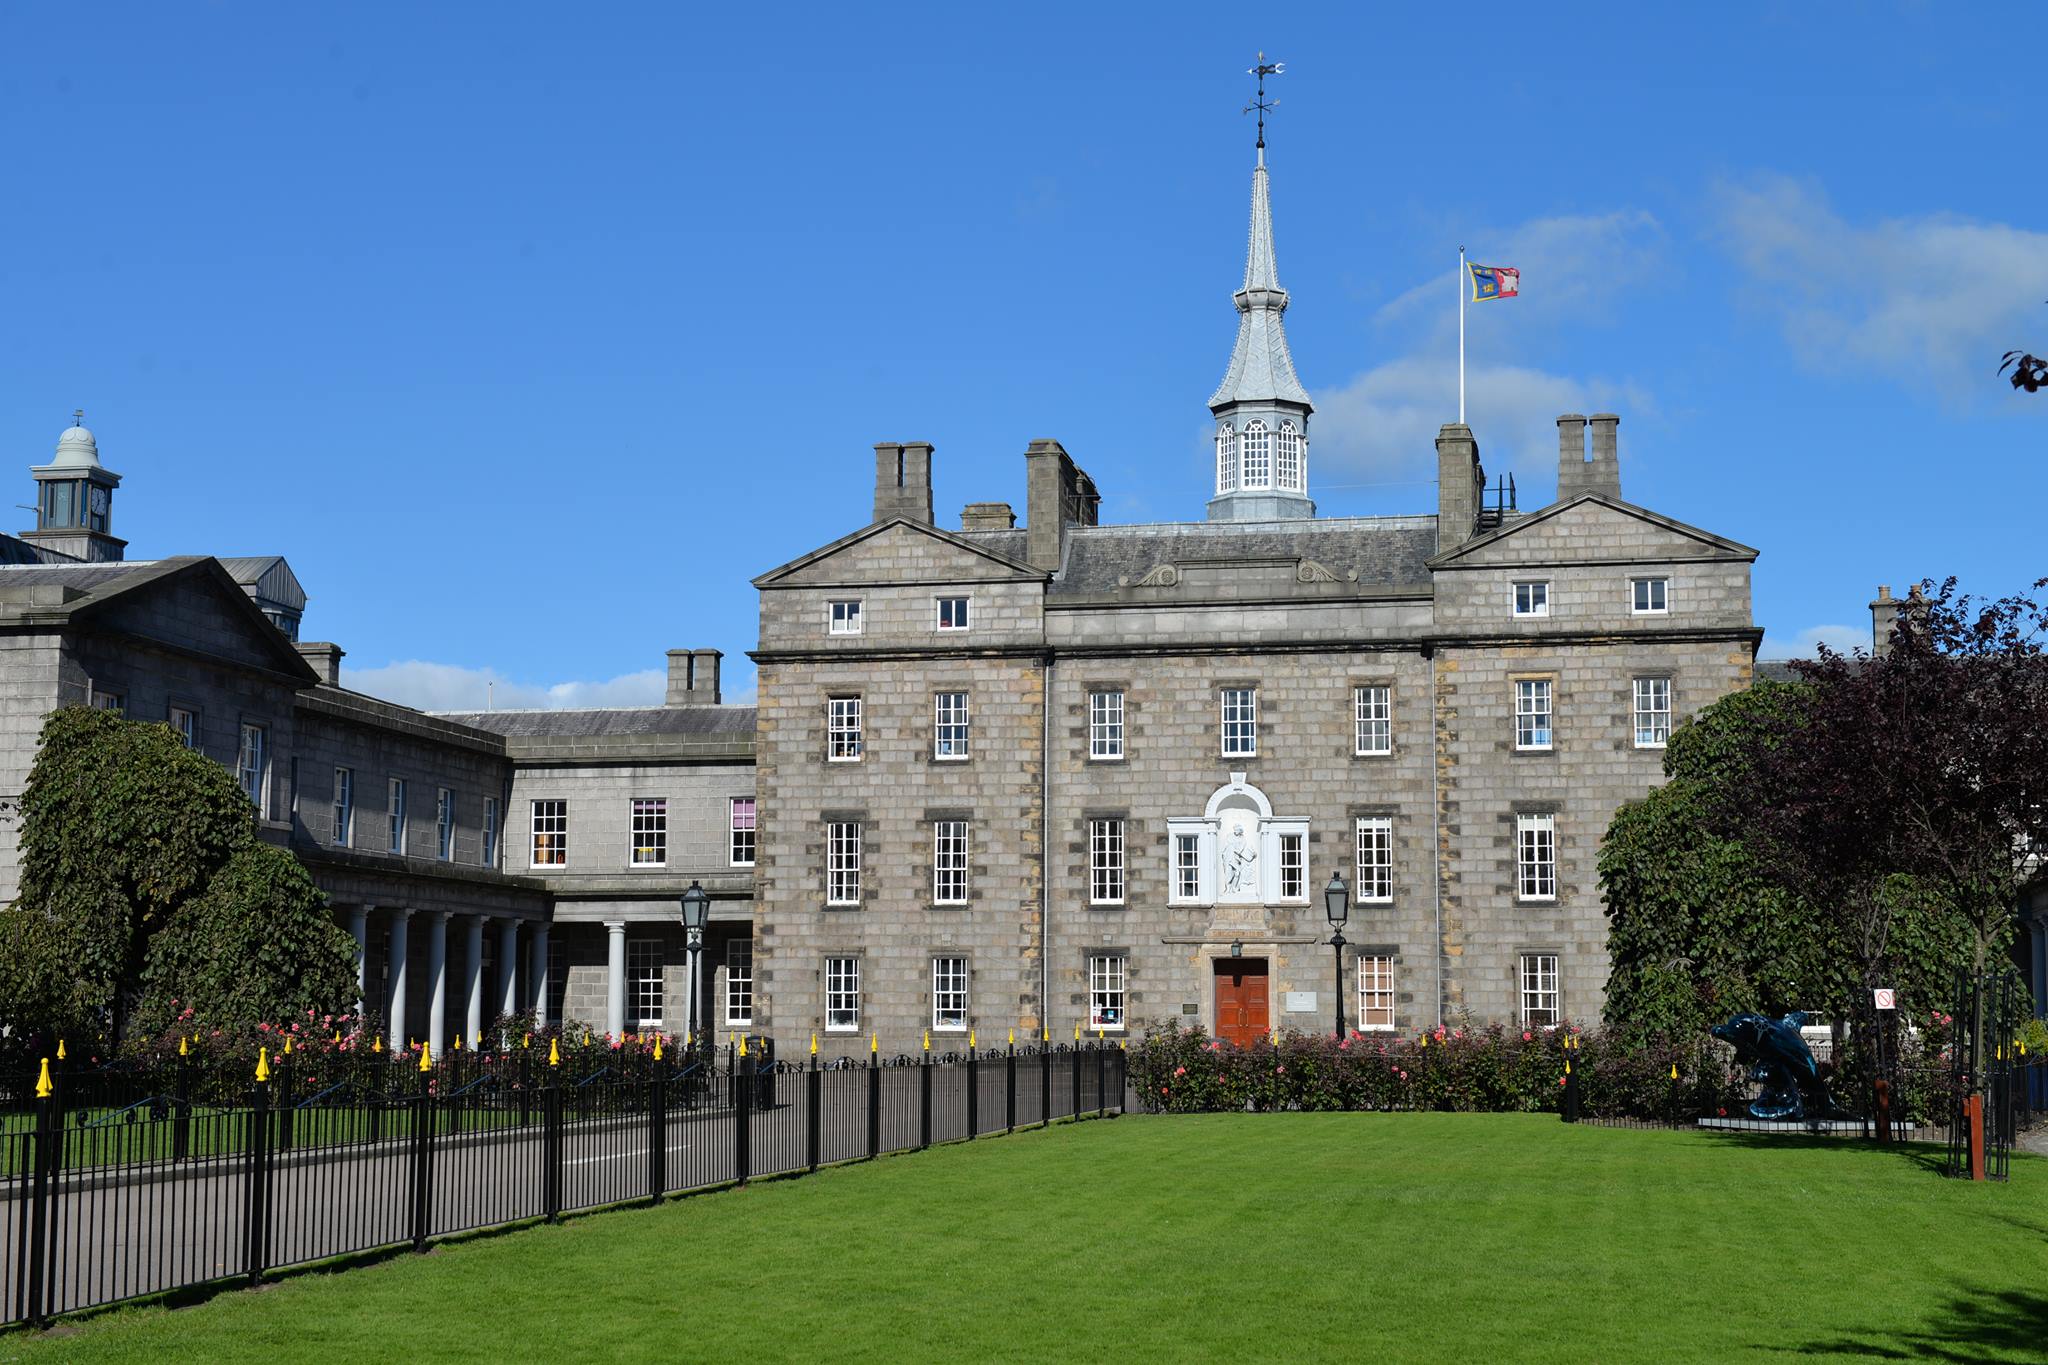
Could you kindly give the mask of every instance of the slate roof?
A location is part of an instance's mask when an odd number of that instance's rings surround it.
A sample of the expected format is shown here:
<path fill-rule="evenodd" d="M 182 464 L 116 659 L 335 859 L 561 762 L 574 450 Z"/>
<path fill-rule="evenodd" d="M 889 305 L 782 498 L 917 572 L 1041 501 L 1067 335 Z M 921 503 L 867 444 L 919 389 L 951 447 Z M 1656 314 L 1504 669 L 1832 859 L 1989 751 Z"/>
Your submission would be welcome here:
<path fill-rule="evenodd" d="M 1432 582 L 1427 560 L 1436 552 L 1436 520 L 1434 515 L 1251 522 L 1198 522 L 1070 528 L 1065 564 L 1048 589 L 1050 597 L 1113 592 L 1162 565 L 1254 559 L 1309 559 L 1346 579 L 1355 570 L 1359 589 L 1428 592 Z"/>
<path fill-rule="evenodd" d="M 438 712 L 428 713 L 450 722 L 515 738 L 548 739 L 577 739 L 601 736 L 752 736 L 756 722 L 756 708 L 749 706 L 691 706 L 567 710 L 510 710 L 479 712 Z"/>
<path fill-rule="evenodd" d="M 63 586 L 90 591 L 126 576 L 156 567 L 157 561 L 123 561 L 108 563 L 87 564 L 83 563 L 70 564 L 0 565 L 0 592 L 12 587 Z"/>
<path fill-rule="evenodd" d="M 1024 529 L 1007 529 L 994 531 L 960 531 L 951 533 L 962 539 L 993 553 L 1018 561 L 1026 561 L 1028 531 Z"/>
<path fill-rule="evenodd" d="M 1758 681 L 1768 681 L 1786 683 L 1796 683 L 1804 680 L 1792 668 L 1789 660 L 1758 660 L 1754 666 L 1754 678 Z"/>
<path fill-rule="evenodd" d="M 1278 283 L 1273 245 L 1268 178 L 1262 151 L 1254 174 L 1250 230 L 1244 284 L 1234 297 L 1240 316 L 1240 327 L 1227 372 L 1208 404 L 1213 409 L 1230 403 L 1279 400 L 1311 407 L 1311 400 L 1296 375 L 1281 319 L 1288 304 L 1288 294 Z"/>

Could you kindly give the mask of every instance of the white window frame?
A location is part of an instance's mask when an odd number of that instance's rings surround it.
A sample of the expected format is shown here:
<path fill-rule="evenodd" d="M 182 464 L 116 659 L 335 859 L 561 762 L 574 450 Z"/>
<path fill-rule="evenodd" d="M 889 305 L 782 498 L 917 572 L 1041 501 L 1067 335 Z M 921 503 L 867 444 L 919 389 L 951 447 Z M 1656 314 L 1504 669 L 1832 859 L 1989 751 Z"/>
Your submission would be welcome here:
<path fill-rule="evenodd" d="M 534 868 L 559 868 L 568 866 L 568 847 L 567 800 L 558 798 L 533 799 L 530 803 L 530 835 L 529 844 L 530 866 Z M 544 836 L 553 841 L 545 847 L 557 855 L 552 860 L 542 861 Z"/>
<path fill-rule="evenodd" d="M 731 1028 L 749 1027 L 754 1023 L 753 1000 L 753 941 L 749 938 L 738 938 L 728 941 L 724 996 L 724 1024 Z"/>
<path fill-rule="evenodd" d="M 1527 903 L 1556 902 L 1558 870 L 1556 828 L 1556 815 L 1548 813 L 1523 813 L 1516 816 L 1516 899 Z"/>
<path fill-rule="evenodd" d="M 1673 699 L 1672 679 L 1666 675 L 1649 675 L 1632 678 L 1632 726 L 1635 748 L 1661 750 L 1667 746 L 1672 727 Z"/>
<path fill-rule="evenodd" d="M 856 636 L 864 634 L 864 598 L 830 600 L 827 604 L 827 620 L 828 634 L 838 636 Z"/>
<path fill-rule="evenodd" d="M 499 826 L 498 797 L 485 797 L 480 856 L 481 865 L 485 867 L 496 867 L 499 851 Z"/>
<path fill-rule="evenodd" d="M 126 707 L 125 694 L 116 691 L 94 688 L 91 705 L 96 709 L 108 710 L 125 717 Z"/>
<path fill-rule="evenodd" d="M 1217 495 L 1227 494 L 1237 490 L 1239 474 L 1237 433 L 1232 427 L 1225 425 L 1218 428 L 1216 439 L 1217 451 Z"/>
<path fill-rule="evenodd" d="M 1089 1029 L 1120 1033 L 1126 1029 L 1128 1013 L 1127 955 L 1117 954 L 1091 954 L 1088 963 L 1090 1017 Z"/>
<path fill-rule="evenodd" d="M 1654 576 L 1630 579 L 1630 614 L 1637 616 L 1669 616 L 1671 580 L 1668 576 Z M 1646 598 L 1650 600 L 1648 605 L 1642 604 Z"/>
<path fill-rule="evenodd" d="M 1277 834 L 1278 854 L 1278 878 L 1279 898 L 1283 901 L 1307 901 L 1306 838 L 1305 833 L 1289 831 Z"/>
<path fill-rule="evenodd" d="M 1355 900 L 1361 904 L 1387 904 L 1393 902 L 1393 819 L 1389 816 L 1357 817 L 1355 824 Z"/>
<path fill-rule="evenodd" d="M 968 821 L 964 819 L 938 819 L 932 825 L 933 866 L 932 871 L 932 902 L 937 905 L 964 905 L 968 903 L 969 847 Z"/>
<path fill-rule="evenodd" d="M 629 797 L 629 866 L 637 868 L 663 868 L 667 867 L 668 818 L 666 797 Z"/>
<path fill-rule="evenodd" d="M 863 699 L 861 695 L 828 696 L 828 735 L 827 758 L 829 762 L 859 762 L 863 752 Z"/>
<path fill-rule="evenodd" d="M 1288 492 L 1305 492 L 1305 441 L 1291 419 L 1283 419 L 1277 431 L 1275 442 L 1274 484 L 1277 490 Z"/>
<path fill-rule="evenodd" d="M 238 784 L 259 810 L 259 818 L 268 819 L 268 727 L 260 723 L 243 721 L 241 725 L 236 774 Z"/>
<path fill-rule="evenodd" d="M 1367 684 L 1354 687 L 1354 756 L 1373 757 L 1390 755 L 1393 751 L 1392 707 L 1392 687 L 1385 684 Z"/>
<path fill-rule="evenodd" d="M 665 1025 L 666 983 L 661 941 L 657 938 L 628 939 L 626 996 L 633 1027 L 659 1029 Z"/>
<path fill-rule="evenodd" d="M 1174 877 L 1174 900 L 1191 903 L 1199 902 L 1201 898 L 1201 834 L 1178 832 L 1173 835 Z"/>
<path fill-rule="evenodd" d="M 455 797 L 452 789 L 440 786 L 437 790 L 436 820 L 437 824 L 436 852 L 438 861 L 453 861 L 455 847 Z"/>
<path fill-rule="evenodd" d="M 1120 690 L 1107 689 L 1089 692 L 1089 760 L 1103 762 L 1122 761 L 1125 755 L 1125 693 Z"/>
<path fill-rule="evenodd" d="M 1219 738 L 1221 755 L 1225 757 L 1256 757 L 1258 736 L 1258 688 L 1219 688 Z"/>
<path fill-rule="evenodd" d="M 938 597 L 934 599 L 934 630 L 945 633 L 967 632 L 970 628 L 972 619 L 971 595 Z M 954 617 L 949 624 L 948 616 Z M 957 611 L 948 609 L 956 607 Z"/>
<path fill-rule="evenodd" d="M 185 749 L 197 749 L 198 713 L 191 708 L 174 704 L 168 707 L 166 722 L 179 737 Z"/>
<path fill-rule="evenodd" d="M 862 878 L 863 828 L 859 821 L 833 821 L 826 824 L 826 905 L 834 907 L 857 907 L 861 904 Z"/>
<path fill-rule="evenodd" d="M 1524 579 L 1514 581 L 1511 588 L 1511 615 L 1519 619 L 1546 618 L 1550 616 L 1550 579 Z"/>
<path fill-rule="evenodd" d="M 1554 1027 L 1562 1022 L 1559 955 L 1548 953 L 1525 953 L 1518 956 L 1518 995 L 1520 1006 L 1520 1022 L 1526 1027 Z"/>
<path fill-rule="evenodd" d="M 387 849 L 393 856 L 405 856 L 408 850 L 409 840 L 406 779 L 391 775 L 387 781 Z"/>
<path fill-rule="evenodd" d="M 758 806 L 756 796 L 729 798 L 729 865 L 735 867 L 754 867 L 758 854 Z M 744 829 L 741 824 L 741 804 L 746 807 Z"/>
<path fill-rule="evenodd" d="M 966 956 L 948 955 L 931 958 L 931 1026 L 934 1032 L 967 1032 L 970 1022 L 969 1010 L 971 967 Z"/>
<path fill-rule="evenodd" d="M 1099 906 L 1124 905 L 1126 893 L 1126 821 L 1119 816 L 1088 819 L 1089 874 L 1089 904 Z"/>
<path fill-rule="evenodd" d="M 1519 752 L 1544 752 L 1554 749 L 1556 724 L 1554 678 L 1519 678 L 1513 680 L 1514 718 L 1513 748 Z"/>
<path fill-rule="evenodd" d="M 970 693 L 963 691 L 933 693 L 933 758 L 938 761 L 965 761 L 970 755 Z"/>
<path fill-rule="evenodd" d="M 856 1033 L 860 1030 L 861 998 L 861 959 L 856 956 L 832 956 L 825 959 L 824 974 L 825 1028 L 828 1033 Z"/>
<path fill-rule="evenodd" d="M 1397 999 L 1395 985 L 1395 964 L 1392 955 L 1366 953 L 1357 957 L 1357 1009 L 1358 1027 L 1361 1032 L 1393 1032 L 1397 1026 Z M 1383 1014 L 1384 1019 L 1374 1020 L 1374 1013 Z"/>
<path fill-rule="evenodd" d="M 351 846 L 354 808 L 353 791 L 353 772 L 351 768 L 338 766 L 334 770 L 334 781 L 330 837 L 333 846 L 346 848 Z"/>
<path fill-rule="evenodd" d="M 1259 419 L 1253 419 L 1244 427 L 1241 448 L 1242 488 L 1246 490 L 1270 490 L 1273 486 L 1273 464 L 1272 431 Z"/>

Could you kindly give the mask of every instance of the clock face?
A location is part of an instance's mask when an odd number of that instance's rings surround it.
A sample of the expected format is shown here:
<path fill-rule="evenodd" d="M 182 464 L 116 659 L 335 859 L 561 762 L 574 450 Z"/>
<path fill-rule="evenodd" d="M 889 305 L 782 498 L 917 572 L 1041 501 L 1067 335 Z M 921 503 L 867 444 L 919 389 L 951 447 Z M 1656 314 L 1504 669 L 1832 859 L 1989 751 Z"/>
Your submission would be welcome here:
<path fill-rule="evenodd" d="M 108 507 L 108 495 L 106 489 L 94 487 L 89 490 L 89 508 L 95 514 L 104 515 Z"/>

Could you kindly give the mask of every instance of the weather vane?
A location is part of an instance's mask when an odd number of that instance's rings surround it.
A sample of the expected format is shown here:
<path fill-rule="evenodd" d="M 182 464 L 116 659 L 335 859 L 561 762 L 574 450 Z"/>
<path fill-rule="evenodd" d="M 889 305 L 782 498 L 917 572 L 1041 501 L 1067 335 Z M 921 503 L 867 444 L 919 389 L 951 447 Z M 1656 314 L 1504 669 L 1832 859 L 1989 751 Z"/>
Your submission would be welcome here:
<path fill-rule="evenodd" d="M 1255 66 L 1247 71 L 1257 78 L 1257 88 L 1254 101 L 1246 106 L 1243 113 L 1252 113 L 1255 109 L 1258 114 L 1258 139 L 1256 145 L 1260 151 L 1264 148 L 1264 121 L 1266 114 L 1277 106 L 1278 99 L 1269 101 L 1264 97 L 1263 83 L 1266 76 L 1284 74 L 1284 64 L 1278 62 L 1268 63 L 1261 51 Z"/>

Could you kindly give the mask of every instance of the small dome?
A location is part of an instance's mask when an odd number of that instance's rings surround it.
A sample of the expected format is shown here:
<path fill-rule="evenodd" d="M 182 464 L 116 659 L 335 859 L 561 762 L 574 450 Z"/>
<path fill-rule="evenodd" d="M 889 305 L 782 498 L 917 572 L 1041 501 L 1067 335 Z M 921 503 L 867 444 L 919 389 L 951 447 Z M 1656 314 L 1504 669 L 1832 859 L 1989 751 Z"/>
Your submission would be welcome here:
<path fill-rule="evenodd" d="M 58 442 L 53 464 L 60 466 L 75 466 L 82 467 L 98 465 L 96 442 L 92 431 L 79 425 L 64 430 Z"/>

